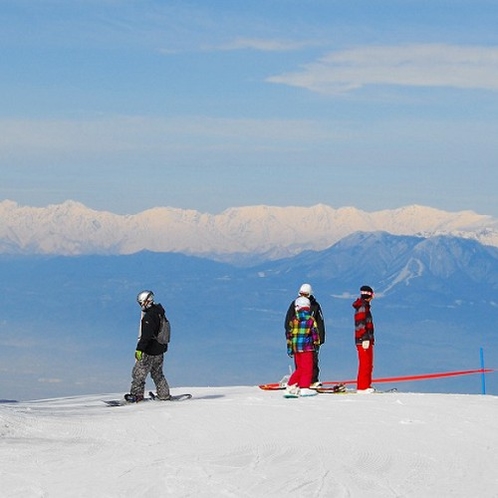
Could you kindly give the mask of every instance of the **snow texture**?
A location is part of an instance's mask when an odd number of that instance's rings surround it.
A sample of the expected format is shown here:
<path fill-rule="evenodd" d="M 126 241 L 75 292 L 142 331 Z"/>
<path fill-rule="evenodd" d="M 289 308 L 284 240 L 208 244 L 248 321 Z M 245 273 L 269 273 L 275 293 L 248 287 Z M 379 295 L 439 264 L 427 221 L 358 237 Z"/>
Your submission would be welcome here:
<path fill-rule="evenodd" d="M 16 403 L 0 404 L 0 496 L 5 497 L 199 497 L 435 497 L 498 497 L 498 416 L 498 396 L 397 393 L 364 395 L 351 394 L 343 395 L 322 394 L 311 398 L 284 399 L 281 392 L 267 392 L 247 387 L 177 388 L 172 393 L 191 392 L 194 399 L 183 402 L 152 402 L 122 407 L 108 407 L 101 401 L 118 395 L 83 396 Z"/>

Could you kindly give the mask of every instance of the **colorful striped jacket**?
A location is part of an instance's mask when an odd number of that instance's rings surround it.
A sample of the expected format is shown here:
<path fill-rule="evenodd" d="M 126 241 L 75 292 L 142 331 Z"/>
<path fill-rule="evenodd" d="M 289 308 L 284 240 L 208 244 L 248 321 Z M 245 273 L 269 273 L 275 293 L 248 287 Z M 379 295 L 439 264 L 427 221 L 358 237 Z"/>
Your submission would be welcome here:
<path fill-rule="evenodd" d="M 318 349 L 320 342 L 317 325 L 315 319 L 311 316 L 309 311 L 305 310 L 300 310 L 297 314 L 295 318 L 291 320 L 290 325 L 286 332 L 287 351 L 289 355 L 302 352 L 310 352 L 315 351 Z"/>

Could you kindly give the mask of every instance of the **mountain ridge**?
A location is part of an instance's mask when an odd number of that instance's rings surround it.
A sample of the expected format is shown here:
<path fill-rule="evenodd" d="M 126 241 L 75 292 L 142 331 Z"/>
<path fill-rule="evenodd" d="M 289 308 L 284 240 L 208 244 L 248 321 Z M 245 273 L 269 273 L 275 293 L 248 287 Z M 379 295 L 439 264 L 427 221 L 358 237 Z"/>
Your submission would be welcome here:
<path fill-rule="evenodd" d="M 177 252 L 229 261 L 247 258 L 263 260 L 292 256 L 306 250 L 323 250 L 346 236 L 358 231 L 384 231 L 396 235 L 449 235 L 476 240 L 485 245 L 498 246 L 498 220 L 488 215 L 481 215 L 471 211 L 449 212 L 415 204 L 392 210 L 382 210 L 369 213 L 353 207 L 343 207 L 336 209 L 322 203 L 310 207 L 288 206 L 284 207 L 260 205 L 230 208 L 218 214 L 202 213 L 196 210 L 167 207 L 155 207 L 136 214 L 119 215 L 106 211 L 97 211 L 71 200 L 45 207 L 19 206 L 15 201 L 5 200 L 0 203 L 0 253 L 16 254 L 51 254 L 70 255 L 93 254 L 130 254 L 145 250 L 160 252 Z"/>
<path fill-rule="evenodd" d="M 400 370 L 412 373 L 477 368 L 481 346 L 491 362 L 497 357 L 498 341 L 493 327 L 498 303 L 498 248 L 483 245 L 473 240 L 444 236 L 429 237 L 392 235 L 386 232 L 355 232 L 323 251 L 307 250 L 293 257 L 266 261 L 247 267 L 190 255 L 144 251 L 128 255 L 0 255 L 1 290 L 9 303 L 0 310 L 0 360 L 4 374 L 0 380 L 0 387 L 10 385 L 13 391 L 3 389 L 3 398 L 13 397 L 22 390 L 37 391 L 39 397 L 64 393 L 70 395 L 90 389 L 123 389 L 123 379 L 128 379 L 137 334 L 138 310 L 135 299 L 141 289 L 152 289 L 167 311 L 174 336 L 167 367 L 175 377 L 191 385 L 237 384 L 242 381 L 254 384 L 279 379 L 289 370 L 283 331 L 285 313 L 303 281 L 311 283 L 316 297 L 321 304 L 327 328 L 327 339 L 320 359 L 323 377 L 346 378 L 354 374 L 356 364 L 352 302 L 363 284 L 371 285 L 377 294 L 373 304 L 377 340 L 376 367 L 378 376 L 396 375 Z M 459 392 L 469 392 L 471 379 L 462 379 L 458 384 Z"/>

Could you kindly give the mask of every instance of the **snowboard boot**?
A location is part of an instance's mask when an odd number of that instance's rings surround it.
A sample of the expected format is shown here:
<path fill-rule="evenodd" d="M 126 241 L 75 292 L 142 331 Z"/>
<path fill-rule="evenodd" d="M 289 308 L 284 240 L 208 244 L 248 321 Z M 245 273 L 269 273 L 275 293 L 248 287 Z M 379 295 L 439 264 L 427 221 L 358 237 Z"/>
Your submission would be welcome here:
<path fill-rule="evenodd" d="M 153 400 L 165 401 L 170 400 L 172 396 L 168 393 L 169 394 L 163 394 L 159 395 L 152 391 L 149 392 L 149 397 Z"/>
<path fill-rule="evenodd" d="M 129 403 L 137 403 L 141 401 L 143 401 L 144 397 L 143 395 L 135 395 L 128 393 L 124 395 L 125 400 Z"/>
<path fill-rule="evenodd" d="M 285 390 L 284 395 L 284 397 L 289 398 L 298 398 L 300 393 L 300 389 L 297 384 L 292 384 L 294 385 L 288 385 Z"/>

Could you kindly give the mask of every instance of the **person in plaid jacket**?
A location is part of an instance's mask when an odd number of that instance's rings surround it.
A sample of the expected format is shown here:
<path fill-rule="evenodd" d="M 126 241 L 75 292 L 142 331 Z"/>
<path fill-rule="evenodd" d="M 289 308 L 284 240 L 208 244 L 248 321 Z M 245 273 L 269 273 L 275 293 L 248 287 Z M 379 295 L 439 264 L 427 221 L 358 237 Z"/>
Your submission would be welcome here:
<path fill-rule="evenodd" d="M 319 380 L 319 375 L 320 371 L 319 366 L 319 349 L 325 342 L 325 322 L 320 304 L 313 294 L 312 286 L 308 282 L 301 285 L 299 292 L 299 296 L 307 297 L 310 301 L 310 311 L 313 318 L 315 319 L 320 339 L 320 347 L 315 348 L 314 359 L 313 373 L 311 387 L 314 388 L 321 387 L 321 383 Z M 284 327 L 287 332 L 293 319 L 296 315 L 295 304 L 295 299 L 290 304 L 285 319 Z"/>
<path fill-rule="evenodd" d="M 317 326 L 315 319 L 311 315 L 311 304 L 308 298 L 301 296 L 295 300 L 296 315 L 291 321 L 286 331 L 286 335 L 287 351 L 289 356 L 294 357 L 295 365 L 295 370 L 290 377 L 286 391 L 286 395 L 304 396 L 318 394 L 315 390 L 310 389 L 310 385 L 312 380 L 314 360 L 314 354 L 320 343 L 320 339 Z"/>

